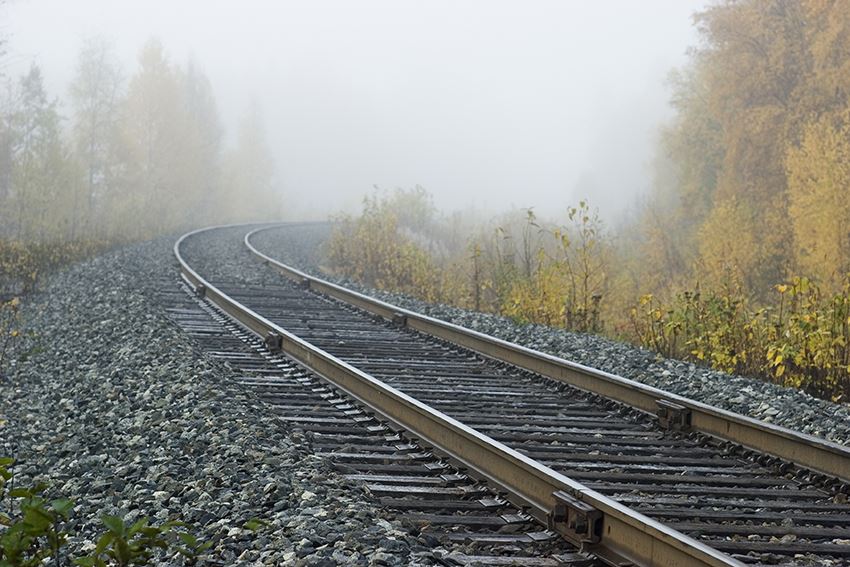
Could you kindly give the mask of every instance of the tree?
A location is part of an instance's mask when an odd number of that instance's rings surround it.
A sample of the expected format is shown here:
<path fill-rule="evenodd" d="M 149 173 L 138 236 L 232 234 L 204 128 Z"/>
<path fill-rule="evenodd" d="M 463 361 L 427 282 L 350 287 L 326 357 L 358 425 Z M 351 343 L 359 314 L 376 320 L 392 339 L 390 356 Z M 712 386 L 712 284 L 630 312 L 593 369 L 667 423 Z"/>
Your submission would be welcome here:
<path fill-rule="evenodd" d="M 213 211 L 221 197 L 220 172 L 222 131 L 215 99 L 209 80 L 195 61 L 191 58 L 181 76 L 182 94 L 181 98 L 184 134 L 184 142 L 182 166 L 177 172 L 181 189 L 188 200 L 196 204 L 192 209 L 193 214 L 189 220 L 194 224 L 210 223 L 214 215 Z"/>
<path fill-rule="evenodd" d="M 810 70 L 802 3 L 792 0 L 776 0 L 764 2 L 750 0 L 716 5 L 697 17 L 698 26 L 709 44 L 703 53 L 708 66 L 708 100 L 712 113 L 722 127 L 723 158 L 717 181 L 715 203 L 728 203 L 735 199 L 738 206 L 761 213 L 750 227 L 759 246 L 750 266 L 744 267 L 750 274 L 751 292 L 762 299 L 769 295 L 771 285 L 785 278 L 791 260 L 792 234 L 787 222 L 787 204 L 784 159 L 787 146 L 800 127 L 801 93 Z"/>
<path fill-rule="evenodd" d="M 5 91 L 0 99 L 0 206 L 0 238 L 11 236 L 14 221 L 12 215 L 13 206 L 11 202 L 12 188 L 13 158 L 13 139 L 12 118 L 13 98 L 11 84 L 3 85 Z"/>
<path fill-rule="evenodd" d="M 4 77 L 3 72 L 5 63 L 4 59 L 6 54 L 6 44 L 7 40 L 4 36 L 0 35 L 0 78 Z M 5 0 L 0 0 L 0 10 L 2 10 L 6 2 Z"/>
<path fill-rule="evenodd" d="M 239 127 L 236 148 L 229 152 L 226 161 L 225 185 L 227 193 L 226 200 L 230 218 L 237 220 L 266 220 L 279 218 L 283 211 L 283 198 L 274 184 L 274 163 L 266 140 L 261 111 L 255 104 L 243 118 Z"/>
<path fill-rule="evenodd" d="M 12 161 L 10 191 L 14 212 L 15 234 L 16 238 L 43 241 L 61 235 L 75 236 L 79 212 L 79 186 L 74 175 L 74 168 L 60 137 L 60 118 L 56 109 L 57 103 L 47 98 L 40 69 L 33 64 L 28 73 L 21 78 L 14 106 L 9 121 Z"/>
<path fill-rule="evenodd" d="M 836 122 L 828 115 L 806 126 L 800 146 L 791 148 L 788 153 L 787 164 L 789 184 L 790 210 L 795 237 L 797 261 L 804 273 L 815 277 L 834 291 L 840 289 L 844 276 L 850 269 L 850 169 L 850 111 L 846 111 Z"/>
<path fill-rule="evenodd" d="M 644 277 L 651 283 L 659 280 L 674 287 L 695 276 L 704 281 L 722 281 L 733 272 L 741 275 L 745 294 L 763 304 L 772 300 L 772 286 L 798 269 L 797 262 L 812 253 L 797 250 L 804 242 L 798 221 L 788 222 L 789 217 L 803 212 L 801 195 L 811 189 L 803 189 L 802 171 L 817 159 L 812 153 L 830 137 L 822 123 L 819 142 L 810 126 L 826 115 L 835 124 L 847 108 L 850 85 L 850 12 L 840 0 L 732 0 L 712 5 L 694 18 L 703 40 L 699 49 L 693 50 L 689 67 L 673 77 L 675 119 L 662 135 L 662 150 L 673 166 L 674 176 L 660 178 L 644 217 L 647 266 Z M 814 270 L 811 262 L 798 266 Z M 806 156 L 792 151 L 800 147 Z"/>
<path fill-rule="evenodd" d="M 176 228 L 179 224 L 186 204 L 184 189 L 177 184 L 176 173 L 181 167 L 181 93 L 178 74 L 167 58 L 161 43 L 151 39 L 143 48 L 139 57 L 139 71 L 130 79 L 122 117 L 122 140 L 127 178 L 127 185 L 122 193 L 114 195 L 113 210 L 118 211 L 121 223 L 135 228 L 136 236 L 160 233 Z"/>
<path fill-rule="evenodd" d="M 78 160 L 85 172 L 87 215 L 90 231 L 96 227 L 103 228 L 104 222 L 96 222 L 98 204 L 102 207 L 109 192 L 114 191 L 119 167 L 116 143 L 119 125 L 118 106 L 120 102 L 122 79 L 121 71 L 112 54 L 111 45 L 103 38 L 92 38 L 85 42 L 79 54 L 76 72 L 70 87 L 70 97 L 74 113 L 73 122 L 73 140 Z"/>
<path fill-rule="evenodd" d="M 716 289 L 729 284 L 743 284 L 745 289 L 758 289 L 756 265 L 763 254 L 759 246 L 755 228 L 758 223 L 755 213 L 747 204 L 733 197 L 715 205 L 699 232 L 699 263 L 696 270 L 697 279 L 709 289 Z"/>

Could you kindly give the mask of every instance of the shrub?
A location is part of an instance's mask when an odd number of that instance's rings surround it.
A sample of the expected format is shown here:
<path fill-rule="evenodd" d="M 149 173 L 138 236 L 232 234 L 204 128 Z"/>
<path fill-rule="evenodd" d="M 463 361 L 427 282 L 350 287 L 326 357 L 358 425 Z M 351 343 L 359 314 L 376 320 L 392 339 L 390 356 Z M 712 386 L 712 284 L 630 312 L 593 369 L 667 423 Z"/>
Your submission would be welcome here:
<path fill-rule="evenodd" d="M 74 503 L 67 498 L 47 499 L 45 495 L 47 484 L 37 484 L 24 488 L 13 487 L 14 474 L 10 471 L 15 460 L 0 457 L 0 567 L 39 567 L 49 563 L 54 565 L 67 564 L 67 553 L 65 548 L 69 534 L 65 530 L 65 524 L 73 511 Z M 107 530 L 100 536 L 92 554 L 74 559 L 73 564 L 85 567 L 148 565 L 158 550 L 183 556 L 185 565 L 195 565 L 211 546 L 211 542 L 202 542 L 189 532 L 176 529 L 185 525 L 180 522 L 170 522 L 159 525 L 151 525 L 146 517 L 131 524 L 116 516 L 103 515 L 101 521 Z"/>
<path fill-rule="evenodd" d="M 363 213 L 355 219 L 349 216 L 340 216 L 326 247 L 326 255 L 330 268 L 333 272 L 347 276 L 367 285 L 381 289 L 397 291 L 433 301 L 439 298 L 439 280 L 428 253 L 401 232 L 396 215 L 387 199 L 366 197 L 364 201 Z"/>
<path fill-rule="evenodd" d="M 816 396 L 839 400 L 846 399 L 850 391 L 850 275 L 840 291 L 824 298 L 818 285 L 804 277 L 793 278 L 789 283 L 774 286 L 778 295 L 776 307 L 750 308 L 740 287 L 726 286 L 719 291 L 703 294 L 698 290 L 679 293 L 669 305 L 664 305 L 651 295 L 643 296 L 630 314 L 635 341 L 666 356 L 706 362 L 718 370 L 765 378 L 782 385 L 801 388 Z"/>

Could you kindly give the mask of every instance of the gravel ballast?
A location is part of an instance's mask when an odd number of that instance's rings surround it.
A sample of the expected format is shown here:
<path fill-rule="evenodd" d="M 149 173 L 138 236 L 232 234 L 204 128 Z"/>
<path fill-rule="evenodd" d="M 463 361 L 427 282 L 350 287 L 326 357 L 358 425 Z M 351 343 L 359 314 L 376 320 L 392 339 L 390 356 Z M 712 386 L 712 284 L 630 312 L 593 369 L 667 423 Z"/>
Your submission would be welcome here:
<path fill-rule="evenodd" d="M 431 565 L 435 561 L 395 522 L 387 520 L 358 486 L 337 476 L 322 459 L 312 455 L 305 438 L 265 410 L 261 401 L 234 383 L 230 368 L 209 358 L 169 320 L 157 300 L 157 287 L 169 281 L 176 286 L 177 266 L 172 255 L 173 238 L 123 248 L 72 267 L 49 279 L 42 291 L 22 304 L 22 329 L 25 337 L 14 345 L 0 388 L 0 455 L 14 456 L 19 462 L 14 469 L 19 485 L 36 479 L 50 484 L 49 495 L 71 498 L 76 504 L 69 529 L 71 556 L 93 548 L 96 535 L 103 531 L 98 516 L 112 513 L 131 520 L 146 516 L 155 522 L 183 520 L 200 539 L 214 544 L 209 556 L 214 565 Z M 243 528 L 253 518 L 269 523 L 254 533 Z M 159 556 L 162 564 L 180 564 L 175 557 Z"/>
<path fill-rule="evenodd" d="M 663 358 L 648 350 L 594 335 L 569 332 L 540 325 L 521 325 L 505 317 L 481 313 L 449 306 L 424 302 L 408 296 L 369 288 L 347 279 L 331 277 L 320 269 L 322 243 L 329 234 L 330 226 L 326 224 L 276 228 L 259 233 L 251 240 L 261 252 L 310 273 L 407 309 L 484 333 L 537 350 L 646 384 L 708 404 L 846 445 L 850 443 L 850 406 L 821 400 L 794 388 L 786 388 L 760 380 L 718 372 L 692 363 Z"/>

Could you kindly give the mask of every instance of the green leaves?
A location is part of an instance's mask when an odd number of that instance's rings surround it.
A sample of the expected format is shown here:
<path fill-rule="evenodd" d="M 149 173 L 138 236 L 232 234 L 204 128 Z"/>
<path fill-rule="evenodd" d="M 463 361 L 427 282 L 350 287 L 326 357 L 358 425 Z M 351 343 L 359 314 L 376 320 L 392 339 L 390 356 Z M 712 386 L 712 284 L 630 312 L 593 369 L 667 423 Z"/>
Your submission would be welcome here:
<path fill-rule="evenodd" d="M 0 567 L 37 567 L 50 558 L 59 559 L 62 547 L 66 541 L 66 535 L 61 529 L 61 523 L 68 515 L 74 504 L 66 499 L 59 499 L 48 502 L 41 496 L 48 486 L 40 482 L 29 487 L 20 487 L 5 491 L 6 483 L 13 479 L 13 473 L 8 469 L 14 464 L 14 460 L 9 458 L 0 458 L 0 500 L 4 499 L 9 502 L 8 512 L 0 512 L 0 525 L 6 529 L 0 532 Z"/>
<path fill-rule="evenodd" d="M 774 286 L 779 304 L 772 308 L 751 309 L 741 289 L 729 287 L 709 293 L 685 292 L 677 295 L 671 305 L 663 305 L 650 295 L 644 296 L 631 310 L 631 319 L 639 342 L 669 357 L 689 358 L 707 362 L 715 369 L 768 379 L 784 385 L 798 387 L 820 397 L 836 399 L 850 392 L 850 275 L 842 289 L 831 296 L 825 296 L 819 286 L 809 278 L 794 278 L 790 282 Z"/>
<path fill-rule="evenodd" d="M 183 545 L 176 547 L 177 552 L 184 556 L 188 564 L 193 565 L 207 551 L 213 546 L 212 542 L 201 542 L 193 535 L 187 532 L 177 532 L 177 535 Z"/>
<path fill-rule="evenodd" d="M 101 520 L 107 531 L 99 538 L 94 551 L 91 555 L 77 559 L 74 564 L 84 567 L 96 567 L 116 565 L 122 567 L 147 564 L 156 550 L 172 549 L 186 558 L 186 563 L 192 565 L 212 546 L 212 542 L 201 542 L 193 535 L 184 531 L 176 531 L 175 528 L 186 526 L 183 522 L 174 521 L 156 525 L 150 524 L 149 519 L 144 517 L 131 524 L 116 516 L 104 515 Z"/>
<path fill-rule="evenodd" d="M 43 483 L 6 490 L 6 485 L 14 476 L 10 469 L 15 460 L 0 456 L 0 507 L 6 502 L 10 503 L 8 510 L 0 510 L 0 567 L 41 567 L 49 560 L 54 560 L 57 565 L 67 563 L 65 548 L 67 535 L 62 528 L 63 522 L 70 517 L 76 504 L 68 498 L 45 499 L 44 494 L 48 487 Z M 212 546 L 212 542 L 203 542 L 187 531 L 176 529 L 186 527 L 182 521 L 172 521 L 153 526 L 145 516 L 132 524 L 115 515 L 102 515 L 101 521 L 105 529 L 91 554 L 74 559 L 73 564 L 84 567 L 128 567 L 132 565 L 147 565 L 158 550 L 169 550 L 173 554 L 183 555 L 185 565 L 194 565 Z M 262 526 L 262 520 L 255 521 Z"/>
<path fill-rule="evenodd" d="M 169 547 L 168 534 L 170 529 L 169 525 L 154 526 L 148 525 L 148 518 L 143 518 L 130 525 L 120 518 L 115 516 L 104 515 L 100 518 L 107 530 L 100 537 L 92 554 L 75 560 L 73 564 L 85 567 L 98 567 L 117 566 L 124 567 L 132 565 L 147 565 L 151 560 L 156 549 L 165 549 Z"/>
<path fill-rule="evenodd" d="M 68 518 L 70 514 L 74 507 L 74 503 L 70 500 L 65 498 L 61 498 L 59 499 L 55 499 L 50 502 L 50 506 L 52 510 L 64 518 Z"/>
<path fill-rule="evenodd" d="M 100 518 L 105 527 L 114 535 L 123 537 L 126 533 L 126 527 L 122 519 L 115 516 L 105 515 Z"/>
<path fill-rule="evenodd" d="M 22 525 L 25 532 L 31 535 L 37 536 L 46 533 L 52 526 L 56 518 L 43 507 L 43 503 L 39 501 L 28 505 L 23 508 L 23 520 Z"/>

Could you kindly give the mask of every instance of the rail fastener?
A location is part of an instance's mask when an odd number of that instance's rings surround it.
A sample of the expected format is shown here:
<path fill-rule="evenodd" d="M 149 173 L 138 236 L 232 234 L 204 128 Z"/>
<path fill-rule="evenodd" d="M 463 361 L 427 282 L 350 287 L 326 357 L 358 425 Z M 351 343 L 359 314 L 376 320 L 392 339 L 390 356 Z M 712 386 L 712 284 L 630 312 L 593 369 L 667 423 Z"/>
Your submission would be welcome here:
<path fill-rule="evenodd" d="M 690 409 L 682 405 L 660 398 L 657 402 L 658 408 L 656 414 L 658 418 L 659 426 L 670 431 L 676 431 L 684 433 L 691 431 L 691 413 Z"/>

